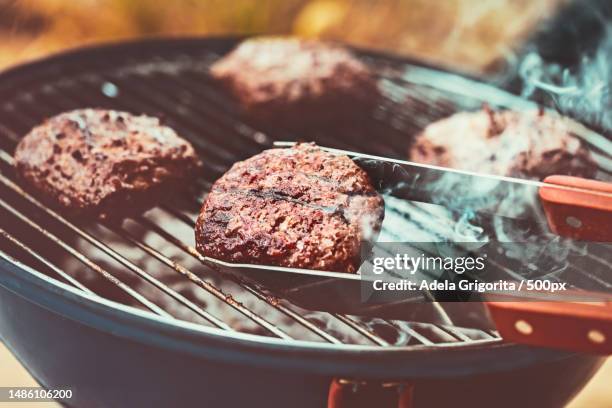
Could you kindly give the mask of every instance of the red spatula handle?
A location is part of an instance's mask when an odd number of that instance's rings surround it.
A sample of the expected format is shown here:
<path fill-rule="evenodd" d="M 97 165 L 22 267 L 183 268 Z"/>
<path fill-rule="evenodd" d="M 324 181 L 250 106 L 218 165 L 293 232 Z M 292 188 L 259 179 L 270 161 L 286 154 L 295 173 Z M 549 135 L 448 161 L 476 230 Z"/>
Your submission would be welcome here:
<path fill-rule="evenodd" d="M 486 302 L 489 310 L 499 332 L 505 340 L 525 344 L 608 355 L 612 353 L 612 307 L 609 302 L 589 303 L 559 302 L 539 302 L 527 300 L 523 301 L 500 301 Z M 543 180 L 549 184 L 563 186 L 569 188 L 558 188 L 551 186 L 540 187 L 539 194 L 551 230 L 558 235 L 584 241 L 612 242 L 612 184 L 591 180 L 566 176 L 552 176 Z"/>
<path fill-rule="evenodd" d="M 538 302 L 525 301 L 523 302 L 488 302 L 488 307 L 497 328 L 503 338 L 508 341 L 525 344 L 608 355 L 612 353 L 612 306 L 609 302 L 603 303 Z"/>
<path fill-rule="evenodd" d="M 612 242 L 612 199 L 609 195 L 612 191 L 612 184 L 593 180 L 567 176 L 551 176 L 543 180 L 547 183 L 579 189 L 583 191 L 550 187 L 541 187 L 539 191 L 540 198 L 545 211 L 548 223 L 552 231 L 558 235 L 584 241 Z"/>

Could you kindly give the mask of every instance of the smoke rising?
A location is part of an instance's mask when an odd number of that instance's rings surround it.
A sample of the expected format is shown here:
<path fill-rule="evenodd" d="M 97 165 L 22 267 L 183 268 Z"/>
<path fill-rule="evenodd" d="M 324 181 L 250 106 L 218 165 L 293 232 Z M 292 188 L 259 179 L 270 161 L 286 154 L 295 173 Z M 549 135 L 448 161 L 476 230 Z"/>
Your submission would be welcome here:
<path fill-rule="evenodd" d="M 591 125 L 607 130 L 612 130 L 612 97 L 610 89 L 612 82 L 612 69 L 610 62 L 612 55 L 612 23 L 607 23 L 606 28 L 597 48 L 593 53 L 582 56 L 579 65 L 575 68 L 565 67 L 555 63 L 546 63 L 539 53 L 534 51 L 527 54 L 519 66 L 519 74 L 524 83 L 522 95 L 528 98 L 533 97 L 538 90 L 551 99 L 557 110 L 563 114 L 572 116 Z"/>

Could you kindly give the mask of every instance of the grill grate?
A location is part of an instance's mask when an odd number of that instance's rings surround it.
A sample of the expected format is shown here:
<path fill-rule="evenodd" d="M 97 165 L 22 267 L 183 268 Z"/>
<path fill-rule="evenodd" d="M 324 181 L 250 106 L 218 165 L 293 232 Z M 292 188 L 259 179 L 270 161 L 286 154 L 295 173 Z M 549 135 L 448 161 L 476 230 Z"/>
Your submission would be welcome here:
<path fill-rule="evenodd" d="M 23 75 L 6 78 L 0 89 L 0 198 L 1 218 L 0 232 L 6 252 L 0 251 L 2 258 L 23 260 L 84 291 L 90 291 L 147 309 L 158 315 L 195 321 L 224 330 L 241 330 L 279 338 L 319 341 L 335 344 L 413 345 L 440 346 L 500 341 L 496 332 L 458 327 L 438 303 L 432 306 L 438 318 L 435 324 L 360 318 L 339 314 L 306 311 L 247 282 L 230 282 L 204 266 L 200 256 L 189 241 L 197 211 L 211 184 L 233 163 L 271 146 L 272 140 L 296 140 L 295 136 L 281 129 L 257 129 L 239 119 L 237 107 L 214 88 L 205 69 L 234 43 L 188 42 L 141 48 L 134 46 L 56 59 L 24 71 Z M 204 162 L 203 178 L 195 182 L 193 191 L 121 225 L 76 223 L 48 208 L 20 188 L 15 182 L 10 153 L 22 135 L 45 118 L 62 111 L 87 106 L 105 107 L 161 116 L 199 150 Z M 381 72 L 381 83 L 389 95 L 367 126 L 350 127 L 301 135 L 303 139 L 314 140 L 323 145 L 401 158 L 407 150 L 411 135 L 432 121 L 446 116 L 458 110 L 479 108 L 485 100 L 477 96 L 454 93 L 440 85 L 452 86 L 445 74 L 427 70 L 441 80 L 426 86 L 410 79 L 410 66 L 384 57 L 367 54 L 366 59 Z M 608 139 L 595 135 L 594 149 L 601 154 L 601 178 L 609 178 L 612 169 L 605 154 Z M 78 262 L 110 284 L 110 296 L 100 289 L 100 284 L 78 269 L 66 267 L 73 261 Z M 415 203 L 410 210 L 410 214 L 426 216 L 428 209 Z M 506 103 L 508 96 L 504 92 L 486 87 L 490 91 Z M 372 133 L 384 137 L 384 143 L 372 143 Z M 164 302 L 156 302 L 152 293 L 163 293 Z M 47 250 L 50 244 L 60 249 L 61 254 Z M 411 67 L 419 74 L 423 68 Z M 489 96 L 485 102 L 496 104 Z"/>

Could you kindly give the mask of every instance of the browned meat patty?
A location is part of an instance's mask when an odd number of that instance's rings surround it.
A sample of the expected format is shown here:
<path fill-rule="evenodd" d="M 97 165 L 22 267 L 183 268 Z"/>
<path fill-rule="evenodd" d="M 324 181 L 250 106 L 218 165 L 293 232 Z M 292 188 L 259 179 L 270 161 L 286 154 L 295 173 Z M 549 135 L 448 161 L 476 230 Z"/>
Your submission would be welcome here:
<path fill-rule="evenodd" d="M 168 127 L 161 125 L 159 119 L 146 116 L 135 116 L 125 112 L 96 109 L 83 109 L 59 114 L 31 130 L 16 147 L 15 156 L 17 172 L 29 187 L 48 203 L 74 214 L 88 214 L 95 213 L 102 218 L 109 216 L 124 216 L 142 211 L 155 205 L 160 196 L 176 187 L 177 182 L 195 171 L 199 164 L 194 148 Z"/>
<path fill-rule="evenodd" d="M 237 163 L 215 183 L 203 206 L 197 221 L 195 233 L 197 248 L 204 255 L 232 262 L 263 264 L 354 273 L 359 268 L 361 243 L 367 240 L 373 240 L 380 228 L 384 212 L 384 201 L 372 186 L 366 173 L 347 157 L 325 152 L 313 144 L 300 144 L 291 148 L 267 150 L 247 160 Z"/>
<path fill-rule="evenodd" d="M 239 102 L 247 115 L 259 122 L 265 122 L 293 127 L 302 127 L 348 117 L 357 118 L 365 111 L 371 110 L 375 105 L 379 96 L 376 80 L 368 67 L 353 56 L 348 50 L 336 45 L 310 40 L 276 37 L 262 37 L 245 41 L 229 54 L 212 66 L 211 71 L 212 76 L 221 82 Z"/>
<path fill-rule="evenodd" d="M 534 110 L 522 112 L 512 111 L 495 111 L 485 109 L 481 111 L 459 113 L 430 125 L 417 137 L 410 153 L 410 157 L 413 161 L 490 174 L 525 177 L 537 179 L 542 179 L 549 175 L 558 174 L 591 177 L 595 174 L 596 166 L 585 146 L 572 130 L 581 125 L 568 119 L 551 113 Z"/>

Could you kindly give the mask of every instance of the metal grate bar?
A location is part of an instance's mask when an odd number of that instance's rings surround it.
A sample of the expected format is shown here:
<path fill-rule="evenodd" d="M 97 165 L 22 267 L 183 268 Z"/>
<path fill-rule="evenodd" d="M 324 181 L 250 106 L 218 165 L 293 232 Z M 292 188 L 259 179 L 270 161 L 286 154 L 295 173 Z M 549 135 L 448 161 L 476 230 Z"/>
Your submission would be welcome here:
<path fill-rule="evenodd" d="M 221 109 L 218 118 L 224 118 L 226 132 L 231 132 L 241 140 L 248 141 L 252 139 L 261 139 L 268 140 L 271 138 L 266 133 L 273 133 L 277 139 L 286 140 L 295 140 L 295 135 L 291 131 L 275 128 L 273 132 L 269 129 L 259 130 L 255 131 L 252 127 L 240 128 L 235 127 L 236 117 L 229 116 L 227 110 Z M 212 105 L 221 104 L 224 98 L 219 94 L 212 97 L 203 91 L 201 86 L 202 78 L 195 78 L 189 81 L 187 74 L 181 78 L 167 77 L 168 82 L 172 83 L 176 83 L 183 88 L 192 89 L 194 93 L 203 98 L 207 98 L 207 103 Z M 300 134 L 301 139 L 307 137 L 318 141 L 327 140 L 326 144 L 350 150 L 354 148 L 354 144 L 349 143 L 343 138 L 335 138 L 325 133 L 317 132 L 308 132 L 305 134 Z M 342 132 L 350 132 L 352 141 L 359 144 L 361 141 L 363 146 L 372 146 L 368 143 L 367 134 L 359 127 L 351 127 L 350 130 L 336 130 Z M 397 152 L 389 146 L 383 145 L 379 145 L 377 151 L 378 154 L 385 155 L 396 156 Z M 390 128 L 385 125 L 384 129 L 387 133 Z M 404 135 L 403 141 L 407 140 Z M 233 114 L 241 115 L 238 112 Z M 217 91 L 212 91 L 213 95 Z M 242 118 L 240 123 L 244 123 Z M 251 129 L 250 132 L 246 129 Z"/>
<path fill-rule="evenodd" d="M 332 315 L 371 341 L 380 346 L 389 346 L 389 343 L 376 334 L 372 331 L 348 316 L 336 313 L 332 313 Z"/>
<path fill-rule="evenodd" d="M 165 256 L 155 249 L 137 239 L 130 232 L 123 229 L 120 234 L 130 242 L 149 254 L 150 255 L 211 294 L 258 324 L 279 338 L 288 339 L 292 338 L 284 331 L 249 309 L 244 306 L 230 295 L 225 293 L 210 283 L 202 279 L 178 263 Z"/>
<path fill-rule="evenodd" d="M 192 129 L 199 135 L 206 135 L 207 140 L 216 140 L 215 153 L 219 150 L 224 153 L 227 141 L 232 139 L 225 136 L 231 134 L 236 135 L 236 139 L 246 143 L 241 146 L 243 150 L 255 140 L 261 139 L 270 140 L 263 131 L 256 131 L 248 126 L 236 126 L 236 122 L 242 124 L 244 122 L 237 122 L 235 117 L 229 116 L 224 108 L 213 114 L 205 114 L 206 126 L 203 126 L 199 123 L 185 127 L 185 129 Z M 137 81 L 138 77 L 129 77 L 130 81 L 125 81 L 112 77 L 112 81 L 117 82 L 120 86 L 132 90 L 129 94 L 129 103 L 125 106 L 151 111 L 150 107 L 151 101 L 161 100 L 155 103 L 165 112 L 171 112 L 179 117 L 183 114 L 177 106 L 181 105 L 164 103 L 167 98 L 165 94 L 152 91 L 152 84 L 137 88 L 130 82 Z M 223 118 L 224 127 L 215 132 L 211 132 L 208 125 L 212 122 L 218 121 Z M 202 87 L 200 83 L 192 83 L 188 87 L 179 85 L 175 89 L 185 88 L 197 94 Z M 216 97 L 206 101 L 212 106 L 222 103 L 224 99 L 220 94 Z M 351 145 L 334 140 L 334 145 L 346 148 L 352 147 Z M 261 150 L 261 147 L 267 145 L 258 142 L 252 151 L 256 152 Z M 215 154 L 210 154 L 204 147 L 206 156 L 214 159 Z M 286 140 L 294 139 L 287 134 L 280 137 Z M 168 81 L 176 82 L 177 78 L 167 76 Z M 198 137 L 189 139 L 197 144 Z"/>
<path fill-rule="evenodd" d="M 411 327 L 406 324 L 399 325 L 398 323 L 393 320 L 386 320 L 386 322 L 390 324 L 396 328 L 403 331 L 407 333 L 422 344 L 429 346 L 433 346 L 437 344 L 433 342 L 426 337 L 421 334 Z"/>
<path fill-rule="evenodd" d="M 85 231 L 79 228 L 58 214 L 48 208 L 5 177 L 1 176 L 0 181 L 5 185 L 53 218 L 74 232 L 80 237 L 84 239 L 143 279 L 188 308 L 198 315 L 217 327 L 225 329 L 231 329 L 226 323 L 210 314 L 193 303 L 177 292 L 168 287 L 154 277 L 143 270 L 123 256 Z M 7 156 L 3 151 L 2 159 L 6 160 Z"/>
<path fill-rule="evenodd" d="M 261 142 L 270 139 L 260 131 L 249 127 L 248 125 L 237 127 L 235 118 L 241 114 L 235 105 L 227 102 L 225 97 L 214 83 L 211 84 L 212 78 L 205 72 L 186 71 L 181 75 L 172 76 L 165 73 L 160 73 L 161 81 L 152 81 L 151 86 L 160 88 L 164 94 L 174 94 L 173 90 L 177 88 L 188 89 L 194 94 L 211 105 L 219 105 L 219 111 L 211 117 L 225 117 L 224 122 L 228 123 L 227 127 L 235 131 L 239 130 L 240 135 Z M 385 144 L 377 147 L 381 155 L 396 156 L 406 148 L 406 134 L 399 133 L 397 129 L 379 118 L 378 112 L 373 118 L 378 126 L 382 127 L 386 135 L 393 135 L 389 145 Z M 370 145 L 369 132 L 363 132 L 362 126 L 350 129 L 352 140 L 364 141 L 364 146 Z M 216 60 L 221 57 L 216 54 L 212 54 Z M 338 144 L 340 140 L 334 139 L 333 143 Z M 351 145 L 344 143 L 344 147 L 352 147 Z M 282 139 L 290 140 L 285 135 Z M 319 137 L 327 135 L 315 134 Z M 227 116 L 228 111 L 233 116 Z M 290 137 L 290 132 L 286 132 Z"/>
<path fill-rule="evenodd" d="M 0 233 L 4 238 L 17 247 L 24 251 L 30 256 L 37 260 L 43 264 L 64 280 L 70 283 L 70 284 L 87 293 L 91 294 L 95 293 L 89 289 L 71 276 L 67 274 L 62 270 L 52 263 L 43 257 L 26 245 L 10 234 L 6 231 L 0 228 Z"/>
<path fill-rule="evenodd" d="M 258 142 L 256 138 L 250 137 L 256 130 L 252 128 L 237 126 L 237 122 L 226 114 L 222 109 L 217 108 L 212 111 L 208 108 L 215 107 L 212 103 L 202 104 L 188 104 L 171 94 L 159 90 L 156 81 L 145 86 L 145 81 L 135 75 L 126 80 L 111 78 L 123 89 L 127 89 L 130 96 L 136 99 L 148 101 L 153 106 L 159 107 L 165 112 L 172 112 L 181 118 L 181 124 L 185 124 L 191 129 L 197 132 L 205 131 L 207 135 L 206 139 L 216 142 L 216 150 L 224 146 L 225 159 L 230 162 L 235 159 L 235 155 L 231 153 L 231 149 L 244 148 L 254 151 L 258 151 L 265 145 Z M 226 135 L 228 130 L 241 136 L 240 138 L 227 138 Z M 195 117 L 206 117 L 206 123 L 194 119 L 193 113 L 202 114 Z"/>
<path fill-rule="evenodd" d="M 440 328 L 449 333 L 461 341 L 462 341 L 466 342 L 471 340 L 470 337 L 469 337 L 453 326 L 441 325 Z"/>
<path fill-rule="evenodd" d="M 4 133 L 12 142 L 17 143 L 20 141 L 20 138 L 15 132 L 4 125 L 0 123 L 0 132 Z"/>
<path fill-rule="evenodd" d="M 17 218 L 59 246 L 86 266 L 106 279 L 118 287 L 135 300 L 153 312 L 161 316 L 167 317 L 171 317 L 169 314 L 147 299 L 139 293 L 93 262 L 84 256 L 53 234 L 44 229 L 17 210 L 12 207 L 0 198 L 0 206 Z M 0 181 L 4 182 L 6 180 L 4 176 L 0 175 Z"/>
<path fill-rule="evenodd" d="M 194 225 L 194 221 L 192 217 L 188 215 L 181 211 L 177 210 L 170 206 L 165 204 L 163 204 L 158 207 L 160 208 L 166 212 L 170 214 L 186 225 L 190 226 Z"/>
<path fill-rule="evenodd" d="M 250 284 L 242 283 L 240 286 L 259 299 L 269 304 L 299 324 L 329 343 L 336 344 L 343 344 L 343 342 L 327 332 L 321 329 L 291 309 L 280 304 L 280 299 L 273 299 L 267 296 Z"/>
<path fill-rule="evenodd" d="M 262 148 L 272 146 L 272 140 L 268 134 L 257 126 L 253 126 L 245 122 L 243 116 L 237 106 L 229 101 L 211 81 L 210 77 L 206 74 L 195 77 L 192 72 L 186 71 L 183 75 L 173 76 L 163 73 L 159 74 L 160 81 L 155 84 L 155 88 L 164 93 L 173 88 L 188 89 L 199 101 L 205 101 L 204 107 L 200 104 L 188 106 L 197 112 L 201 113 L 209 120 L 215 121 L 224 129 L 222 135 L 229 133 L 236 135 L 235 140 L 240 142 L 238 146 L 242 151 L 245 145 L 251 147 L 253 151 L 260 151 Z M 292 140 L 295 136 L 276 128 L 274 132 L 284 140 Z M 221 144 L 226 144 L 225 139 L 221 139 Z M 213 108 L 211 112 L 208 108 Z"/>
<path fill-rule="evenodd" d="M 288 308 L 278 303 L 276 299 L 271 298 L 247 282 L 236 282 L 241 286 L 260 299 L 272 306 L 322 338 L 329 342 L 336 343 L 340 341 L 295 312 Z M 194 248 L 184 243 L 157 225 L 142 217 L 136 221 L 148 229 L 153 231 L 169 242 L 207 266 L 201 254 Z M 194 225 L 192 220 L 190 225 Z"/>

